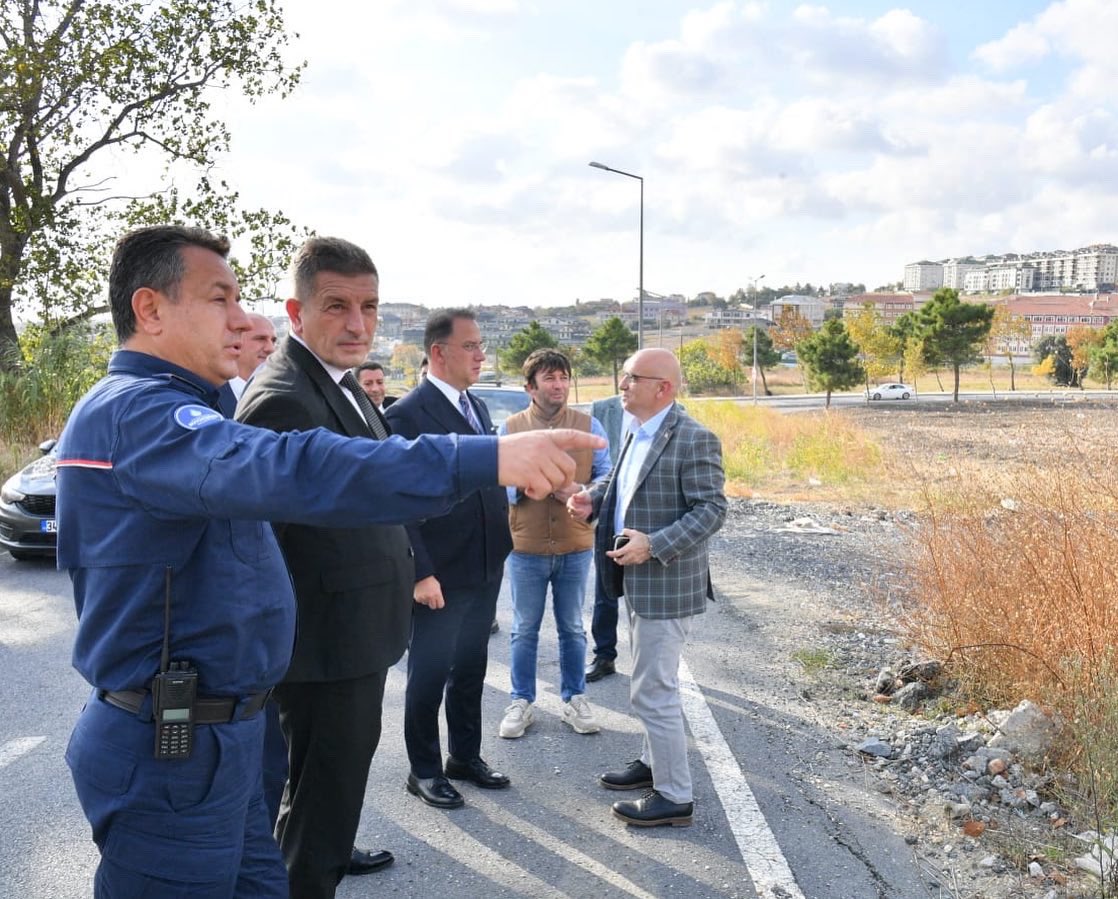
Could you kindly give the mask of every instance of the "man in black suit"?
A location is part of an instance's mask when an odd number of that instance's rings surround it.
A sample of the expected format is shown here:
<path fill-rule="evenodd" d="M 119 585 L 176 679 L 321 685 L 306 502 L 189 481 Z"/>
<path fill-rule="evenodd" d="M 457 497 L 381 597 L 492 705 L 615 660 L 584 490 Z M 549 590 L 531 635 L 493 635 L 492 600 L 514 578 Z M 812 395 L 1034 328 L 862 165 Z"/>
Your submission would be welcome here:
<path fill-rule="evenodd" d="M 384 414 L 389 406 L 396 401 L 397 397 L 386 395 L 386 380 L 383 366 L 377 362 L 365 362 L 355 369 L 354 374 L 363 390 L 380 412 Z"/>
<path fill-rule="evenodd" d="M 292 899 L 331 898 L 344 874 L 368 873 L 393 862 L 390 852 L 365 852 L 354 847 L 371 761 L 380 737 L 382 700 L 387 671 L 404 653 L 410 624 L 414 567 L 407 533 L 403 526 L 348 526 L 341 520 L 337 528 L 274 524 L 294 583 L 298 609 L 296 646 L 290 668 L 275 692 L 288 748 L 289 773 L 275 830 L 288 868 Z M 337 238 L 312 238 L 299 250 L 294 263 L 295 297 L 286 302 L 292 332 L 254 377 L 238 405 L 238 420 L 279 431 L 307 431 L 320 427 L 353 437 L 384 438 L 389 429 L 355 381 L 351 368 L 364 360 L 375 334 L 380 284 L 374 263 L 362 249 Z"/>
<path fill-rule="evenodd" d="M 512 547 L 505 490 L 485 488 L 459 503 L 450 513 L 408 528 L 415 552 L 415 605 L 409 646 L 405 717 L 405 739 L 411 768 L 406 782 L 407 790 L 435 808 L 456 808 L 464 804 L 463 797 L 447 779 L 465 780 L 484 788 L 507 788 L 509 777 L 490 768 L 481 756 L 481 703 L 488 657 L 488 642 L 505 561 Z M 395 433 L 413 440 L 421 434 L 491 434 L 492 423 L 484 403 L 470 396 L 467 388 L 477 381 L 486 356 L 475 314 L 466 308 L 433 312 L 426 325 L 424 343 L 429 363 L 427 378 L 388 409 L 387 416 Z M 445 692 L 449 755 L 444 769 L 439 730 L 439 713 Z"/>

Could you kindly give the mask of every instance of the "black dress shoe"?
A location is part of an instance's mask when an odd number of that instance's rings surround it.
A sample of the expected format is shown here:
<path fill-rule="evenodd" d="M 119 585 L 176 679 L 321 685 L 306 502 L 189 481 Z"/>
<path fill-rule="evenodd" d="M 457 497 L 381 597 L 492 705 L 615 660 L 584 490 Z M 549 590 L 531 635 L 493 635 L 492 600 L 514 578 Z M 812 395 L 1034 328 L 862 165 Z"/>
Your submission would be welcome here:
<path fill-rule="evenodd" d="M 479 757 L 468 762 L 464 762 L 449 756 L 445 766 L 446 777 L 456 780 L 466 780 L 481 788 L 492 789 L 501 789 L 510 786 L 510 780 L 508 776 L 492 769 L 484 760 Z"/>
<path fill-rule="evenodd" d="M 347 875 L 354 876 L 368 874 L 391 865 L 395 861 L 391 852 L 385 850 L 367 851 L 354 847 L 352 851 L 351 856 L 347 869 Z"/>
<path fill-rule="evenodd" d="M 612 812 L 614 816 L 633 826 L 649 827 L 666 825 L 677 826 L 691 826 L 693 817 L 693 802 L 681 803 L 673 803 L 654 790 L 650 790 L 642 799 L 617 801 L 612 806 Z"/>
<path fill-rule="evenodd" d="M 406 788 L 409 793 L 418 797 L 427 804 L 437 808 L 446 809 L 458 808 L 464 805 L 464 798 L 449 782 L 445 776 L 441 775 L 425 779 L 417 778 L 413 773 L 409 773 L 406 783 Z"/>
<path fill-rule="evenodd" d="M 615 673 L 615 664 L 613 660 L 600 657 L 595 657 L 594 661 L 586 668 L 585 678 L 587 682 L 595 682 Z"/>
<path fill-rule="evenodd" d="M 653 778 L 651 768 L 638 759 L 633 761 L 621 772 L 611 772 L 603 774 L 599 777 L 599 784 L 607 789 L 616 790 L 633 790 L 653 786 Z"/>

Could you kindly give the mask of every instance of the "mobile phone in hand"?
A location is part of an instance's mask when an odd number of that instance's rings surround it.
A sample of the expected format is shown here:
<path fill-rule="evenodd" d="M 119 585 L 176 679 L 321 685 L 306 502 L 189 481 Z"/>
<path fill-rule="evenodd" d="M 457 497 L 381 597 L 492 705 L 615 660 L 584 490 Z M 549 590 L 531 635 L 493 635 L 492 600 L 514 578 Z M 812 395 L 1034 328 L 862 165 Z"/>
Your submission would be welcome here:
<path fill-rule="evenodd" d="M 627 535 L 619 534 L 614 536 L 613 541 L 613 550 L 616 551 L 622 548 L 630 542 L 630 539 Z"/>

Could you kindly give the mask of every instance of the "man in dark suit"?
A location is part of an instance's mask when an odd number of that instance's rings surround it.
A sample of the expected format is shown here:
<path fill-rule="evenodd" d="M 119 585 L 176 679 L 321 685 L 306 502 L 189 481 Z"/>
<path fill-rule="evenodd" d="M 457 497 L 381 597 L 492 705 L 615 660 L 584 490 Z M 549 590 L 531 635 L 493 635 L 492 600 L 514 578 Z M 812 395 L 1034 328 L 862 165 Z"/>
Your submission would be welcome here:
<path fill-rule="evenodd" d="M 354 374 L 362 388 L 381 414 L 385 413 L 387 408 L 396 401 L 397 397 L 387 395 L 385 374 L 383 366 L 377 362 L 365 362 L 355 369 Z"/>
<path fill-rule="evenodd" d="M 629 824 L 639 826 L 690 825 L 693 817 L 693 796 L 678 676 L 681 655 L 695 615 L 704 612 L 709 586 L 708 540 L 722 525 L 726 510 L 720 440 L 682 411 L 674 401 L 682 380 L 677 358 L 666 349 L 645 349 L 627 359 L 621 380 L 622 404 L 635 418 L 611 477 L 570 498 L 568 508 L 576 518 L 598 517 L 595 546 L 599 577 L 610 597 L 625 595 L 633 660 L 629 699 L 645 730 L 642 754 L 622 771 L 603 774 L 598 782 L 609 790 L 631 790 L 653 787 L 642 799 L 614 802 L 612 814 Z"/>
<path fill-rule="evenodd" d="M 617 655 L 617 639 L 618 605 L 616 597 L 610 597 L 602 587 L 600 578 L 595 577 L 595 600 L 593 608 L 591 631 L 594 643 L 593 661 L 586 667 L 585 678 L 587 682 L 595 682 L 615 673 L 615 662 Z M 632 417 L 622 406 L 620 394 L 592 402 L 591 416 L 601 424 L 608 439 L 611 465 L 615 465 Z"/>
<path fill-rule="evenodd" d="M 450 513 L 408 528 L 415 552 L 415 605 L 409 648 L 404 732 L 410 765 L 406 789 L 434 808 L 458 808 L 465 800 L 448 779 L 465 780 L 484 788 L 507 788 L 509 777 L 490 768 L 481 756 L 481 703 L 488 657 L 488 642 L 505 561 L 512 547 L 505 490 L 485 488 L 457 505 Z M 433 312 L 426 325 L 424 343 L 429 363 L 427 378 L 388 409 L 387 416 L 396 434 L 412 439 L 422 434 L 490 434 L 493 426 L 485 404 L 471 397 L 466 389 L 477 381 L 486 356 L 475 314 L 466 308 Z M 439 712 L 445 693 L 449 756 L 444 768 L 439 729 Z"/>
<path fill-rule="evenodd" d="M 275 692 L 289 757 L 289 773 L 275 830 L 288 868 L 292 899 L 332 897 L 343 875 L 368 873 L 392 863 L 391 853 L 362 851 L 354 848 L 370 763 L 380 738 L 382 700 L 387 671 L 403 654 L 410 625 L 414 569 L 407 531 L 401 526 L 347 526 L 341 520 L 336 528 L 280 524 L 274 526 L 294 583 L 298 609 L 297 640 L 290 668 Z M 377 270 L 364 250 L 337 238 L 312 238 L 299 250 L 294 264 L 295 297 L 286 301 L 292 332 L 254 377 L 238 405 L 238 420 L 284 432 L 325 428 L 351 437 L 384 438 L 389 428 L 356 383 L 350 368 L 365 358 L 375 333 L 379 300 Z"/>

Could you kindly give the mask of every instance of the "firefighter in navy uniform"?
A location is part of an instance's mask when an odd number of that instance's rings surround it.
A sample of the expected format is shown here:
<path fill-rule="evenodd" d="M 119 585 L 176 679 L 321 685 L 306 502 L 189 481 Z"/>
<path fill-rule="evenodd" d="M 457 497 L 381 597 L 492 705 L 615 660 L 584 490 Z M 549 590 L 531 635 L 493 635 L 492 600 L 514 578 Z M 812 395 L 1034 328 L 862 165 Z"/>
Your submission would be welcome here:
<path fill-rule="evenodd" d="M 522 484 L 543 496 L 571 477 L 565 449 L 583 446 L 574 431 L 547 444 L 499 445 L 495 438 L 350 439 L 321 430 L 281 434 L 228 421 L 216 410 L 219 386 L 236 373 L 240 338 L 249 326 L 226 255 L 228 242 L 196 229 L 164 226 L 133 231 L 118 242 L 108 282 L 113 320 L 122 349 L 113 356 L 108 375 L 78 403 L 60 439 L 58 471 L 59 566 L 70 572 L 79 622 L 72 662 L 94 689 L 77 722 L 65 756 L 102 857 L 93 889 L 97 897 L 285 897 L 288 879 L 269 827 L 262 791 L 263 702 L 287 669 L 295 636 L 295 608 L 290 579 L 268 521 L 396 523 L 439 514 L 483 484 Z M 188 670 L 194 678 L 191 699 L 164 714 L 171 687 L 155 702 L 150 688 Z M 155 720 L 186 722 L 189 738 L 158 757 Z"/>

